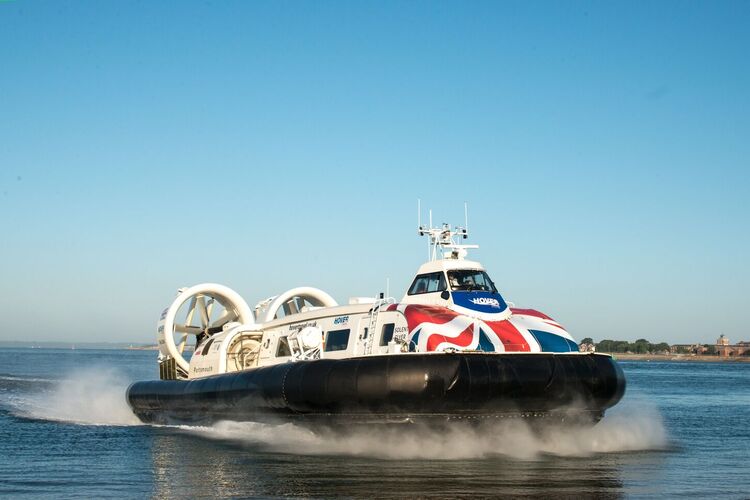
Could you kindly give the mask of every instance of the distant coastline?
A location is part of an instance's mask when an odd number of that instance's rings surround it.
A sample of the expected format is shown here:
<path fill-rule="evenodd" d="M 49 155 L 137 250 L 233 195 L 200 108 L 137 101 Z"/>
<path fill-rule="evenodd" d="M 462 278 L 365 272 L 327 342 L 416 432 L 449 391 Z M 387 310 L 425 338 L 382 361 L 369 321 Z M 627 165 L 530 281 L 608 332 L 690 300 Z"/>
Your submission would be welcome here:
<path fill-rule="evenodd" d="M 604 354 L 608 354 L 621 361 L 663 361 L 690 362 L 709 362 L 750 363 L 750 356 L 724 356 L 704 354 L 700 355 L 692 353 L 656 354 L 643 353 L 639 354 L 633 353 L 623 353 L 596 351 Z M 158 351 L 158 344 L 119 343 L 89 343 L 37 342 L 9 341 L 0 341 L 0 348 L 9 348 L 66 349 L 105 349 L 143 351 Z M 192 345 L 185 348 L 192 350 Z"/>
<path fill-rule="evenodd" d="M 67 342 L 45 341 L 38 342 L 20 341 L 0 341 L 0 349 L 40 349 L 89 350 L 93 349 L 98 350 L 125 350 L 148 351 L 158 351 L 158 344 L 153 344 L 118 342 Z M 185 346 L 185 350 L 192 350 L 194 346 Z"/>
<path fill-rule="evenodd" d="M 69 349 L 73 350 L 78 349 L 126 349 L 144 347 L 148 347 L 148 344 L 127 342 L 72 342 L 50 341 L 0 341 L 0 348 L 44 349 Z"/>
<path fill-rule="evenodd" d="M 667 361 L 690 362 L 723 362 L 736 363 L 734 362 L 746 363 L 750 362 L 750 356 L 733 356 L 733 357 L 713 355 L 675 354 L 666 355 L 664 354 L 641 354 L 619 353 L 610 353 L 617 361 Z"/>

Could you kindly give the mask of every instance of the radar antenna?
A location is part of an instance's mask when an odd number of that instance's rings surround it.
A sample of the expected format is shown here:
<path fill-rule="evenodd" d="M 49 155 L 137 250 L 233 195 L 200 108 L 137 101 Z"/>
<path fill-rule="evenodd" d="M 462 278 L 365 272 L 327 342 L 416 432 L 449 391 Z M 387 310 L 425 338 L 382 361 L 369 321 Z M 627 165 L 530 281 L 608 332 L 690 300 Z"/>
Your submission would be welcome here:
<path fill-rule="evenodd" d="M 432 210 L 429 210 L 429 227 L 421 225 L 421 200 L 418 200 L 418 232 L 419 236 L 428 235 L 428 260 L 433 261 L 438 260 L 438 250 L 442 250 L 442 258 L 447 259 L 455 259 L 459 260 L 466 257 L 468 249 L 475 249 L 480 247 L 476 245 L 459 244 L 458 239 L 468 239 L 468 204 L 464 203 L 465 226 L 452 226 L 444 222 L 440 227 L 433 227 L 432 222 Z"/>

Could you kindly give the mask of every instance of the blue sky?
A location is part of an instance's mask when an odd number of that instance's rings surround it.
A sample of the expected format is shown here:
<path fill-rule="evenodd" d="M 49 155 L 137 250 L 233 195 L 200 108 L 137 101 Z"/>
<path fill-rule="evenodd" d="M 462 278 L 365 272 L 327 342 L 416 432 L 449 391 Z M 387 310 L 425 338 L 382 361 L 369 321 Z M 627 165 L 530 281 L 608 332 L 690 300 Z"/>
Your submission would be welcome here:
<path fill-rule="evenodd" d="M 179 287 L 212 280 L 233 287 L 251 303 L 301 284 L 321 287 L 339 300 L 380 292 L 390 277 L 392 294 L 400 296 L 426 252 L 416 233 L 416 199 L 434 210 L 436 222 L 462 222 L 464 201 L 469 202 L 471 241 L 481 247 L 471 255 L 485 264 L 507 300 L 544 311 L 565 325 L 576 338 L 711 342 L 722 332 L 733 340 L 750 340 L 747 324 L 750 241 L 750 63 L 750 3 L 741 2 L 45 2 L 19 0 L 0 3 L 0 313 L 0 340 L 153 341 L 158 316 Z"/>

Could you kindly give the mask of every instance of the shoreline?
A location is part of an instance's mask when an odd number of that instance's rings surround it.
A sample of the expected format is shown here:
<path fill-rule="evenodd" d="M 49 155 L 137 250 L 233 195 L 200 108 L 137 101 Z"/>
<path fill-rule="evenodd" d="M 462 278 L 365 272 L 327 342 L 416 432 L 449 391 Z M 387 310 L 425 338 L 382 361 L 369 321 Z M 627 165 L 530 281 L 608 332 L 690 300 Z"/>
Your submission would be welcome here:
<path fill-rule="evenodd" d="M 665 361 L 688 362 L 707 362 L 712 363 L 717 362 L 740 363 L 745 363 L 750 362 L 750 356 L 726 357 L 711 355 L 702 355 L 680 354 L 669 355 L 659 354 L 639 354 L 617 353 L 602 353 L 609 354 L 618 361 Z"/>
<path fill-rule="evenodd" d="M 714 355 L 674 354 L 667 355 L 663 354 L 610 353 L 602 351 L 596 353 L 609 355 L 618 361 L 648 361 L 671 362 L 700 362 L 715 363 L 719 362 L 732 363 L 750 363 L 750 356 L 743 356 L 725 357 Z M 88 345 L 82 343 L 72 349 L 104 349 L 138 351 L 158 351 L 158 345 L 108 345 L 104 346 L 100 345 Z M 43 345 L 30 346 L 24 345 L 0 345 L 0 349 L 6 348 L 35 349 L 71 349 L 67 345 L 63 346 L 51 345 L 44 345 L 46 343 L 39 343 Z"/>
<path fill-rule="evenodd" d="M 728 357 L 723 357 L 715 355 L 674 354 L 673 355 L 655 354 L 610 353 L 600 352 L 602 354 L 608 354 L 618 361 L 660 361 L 689 362 L 706 362 L 713 363 L 717 362 L 740 363 L 750 363 L 750 356 Z M 134 346 L 127 349 L 131 350 L 159 350 L 157 345 L 149 346 Z"/>

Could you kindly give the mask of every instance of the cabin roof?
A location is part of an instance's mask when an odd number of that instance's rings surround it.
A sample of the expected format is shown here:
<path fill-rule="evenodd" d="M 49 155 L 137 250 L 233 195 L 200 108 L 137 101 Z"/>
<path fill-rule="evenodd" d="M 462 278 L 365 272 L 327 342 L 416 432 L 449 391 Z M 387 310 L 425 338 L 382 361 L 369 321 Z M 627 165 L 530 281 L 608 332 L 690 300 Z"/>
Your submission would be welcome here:
<path fill-rule="evenodd" d="M 261 325 L 263 330 L 281 326 L 329 317 L 367 313 L 372 308 L 374 304 L 349 304 L 347 305 L 341 305 L 333 307 L 326 307 L 316 308 L 302 312 L 276 319 Z"/>
<path fill-rule="evenodd" d="M 422 264 L 418 270 L 417 275 L 434 272 L 462 269 L 485 270 L 481 263 L 474 261 L 459 259 L 439 259 Z"/>

